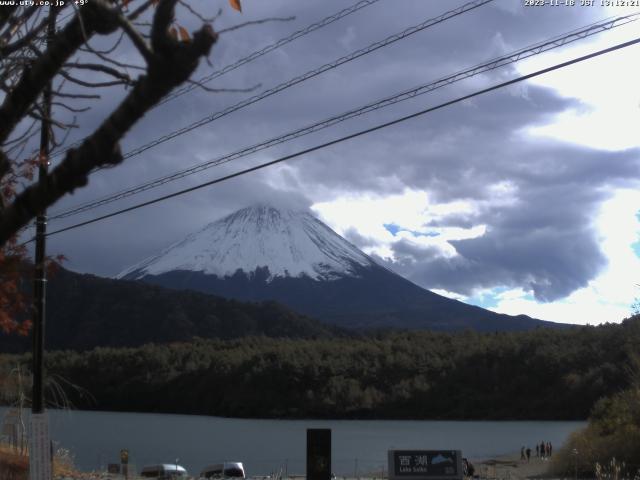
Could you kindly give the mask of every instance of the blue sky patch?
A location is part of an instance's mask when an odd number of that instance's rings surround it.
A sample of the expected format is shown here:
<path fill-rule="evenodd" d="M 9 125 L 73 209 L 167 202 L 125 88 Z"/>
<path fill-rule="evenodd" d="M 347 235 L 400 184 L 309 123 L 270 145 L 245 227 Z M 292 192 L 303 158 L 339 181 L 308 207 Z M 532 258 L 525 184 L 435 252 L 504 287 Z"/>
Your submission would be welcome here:
<path fill-rule="evenodd" d="M 408 232 L 417 237 L 423 236 L 430 237 L 436 237 L 441 234 L 438 232 L 420 232 L 407 229 L 399 226 L 393 223 L 383 224 L 384 228 L 388 231 L 395 237 L 399 231 L 404 231 Z"/>
<path fill-rule="evenodd" d="M 497 287 L 488 292 L 486 292 L 480 295 L 476 295 L 467 299 L 466 303 L 489 309 L 497 307 L 498 303 L 498 299 L 499 295 L 511 289 L 510 288 L 504 287 Z M 524 298 L 533 300 L 533 296 L 527 294 Z"/>
<path fill-rule="evenodd" d="M 389 224 L 383 224 L 384 228 L 388 231 L 394 236 L 401 230 L 399 226 L 395 224 L 391 223 Z"/>

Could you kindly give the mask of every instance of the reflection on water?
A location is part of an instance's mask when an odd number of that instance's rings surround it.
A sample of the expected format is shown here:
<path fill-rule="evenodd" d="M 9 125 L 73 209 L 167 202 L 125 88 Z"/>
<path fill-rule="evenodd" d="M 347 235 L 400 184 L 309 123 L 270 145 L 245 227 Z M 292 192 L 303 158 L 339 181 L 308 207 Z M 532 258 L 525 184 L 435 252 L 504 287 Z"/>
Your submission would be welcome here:
<path fill-rule="evenodd" d="M 354 475 L 379 471 L 386 468 L 387 449 L 460 449 L 467 458 L 479 459 L 517 451 L 523 446 L 532 446 L 543 441 L 550 441 L 556 447 L 560 446 L 571 432 L 583 426 L 585 422 L 437 421 L 269 420 L 235 419 L 202 416 L 73 411 L 51 411 L 51 437 L 59 445 L 72 451 L 79 467 L 86 470 L 105 469 L 107 464 L 119 462 L 121 449 L 128 449 L 130 462 L 138 472 L 146 464 L 179 462 L 192 474 L 197 474 L 204 465 L 225 461 L 243 461 L 248 475 L 265 475 L 282 470 L 291 474 L 305 473 L 306 428 L 332 428 L 332 470 L 339 475 Z M 0 407 L 0 416 L 4 415 L 5 409 Z"/>

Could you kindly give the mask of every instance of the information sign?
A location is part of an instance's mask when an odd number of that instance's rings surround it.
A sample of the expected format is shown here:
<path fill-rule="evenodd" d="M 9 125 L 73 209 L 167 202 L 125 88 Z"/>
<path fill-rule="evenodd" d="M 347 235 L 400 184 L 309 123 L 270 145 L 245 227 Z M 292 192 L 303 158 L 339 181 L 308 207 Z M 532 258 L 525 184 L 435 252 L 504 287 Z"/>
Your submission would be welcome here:
<path fill-rule="evenodd" d="M 457 450 L 389 450 L 388 455 L 388 470 L 390 480 L 434 480 L 439 479 L 448 480 L 463 479 L 462 458 L 461 451 Z"/>

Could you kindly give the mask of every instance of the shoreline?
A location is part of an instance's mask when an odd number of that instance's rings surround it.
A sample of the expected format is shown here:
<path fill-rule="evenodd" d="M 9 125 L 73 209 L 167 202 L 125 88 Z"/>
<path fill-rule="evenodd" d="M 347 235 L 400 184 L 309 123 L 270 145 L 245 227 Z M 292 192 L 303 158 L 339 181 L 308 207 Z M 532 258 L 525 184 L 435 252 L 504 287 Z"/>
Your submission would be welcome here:
<path fill-rule="evenodd" d="M 547 472 L 551 461 L 533 457 L 529 462 L 520 461 L 520 453 L 516 452 L 482 460 L 470 459 L 475 469 L 474 478 L 482 480 L 512 480 L 551 479 Z M 71 466 L 58 465 L 54 477 L 57 480 L 115 480 L 124 479 L 124 476 L 100 471 L 80 471 Z M 387 480 L 386 471 L 381 475 L 377 475 L 373 471 L 358 477 L 338 476 L 337 478 L 343 480 Z M 305 475 L 287 475 L 279 478 L 283 480 L 305 480 Z M 255 477 L 246 477 L 249 479 L 266 479 L 271 477 L 257 476 Z M 142 478 L 135 474 L 129 477 L 131 480 Z M 27 461 L 23 465 L 18 470 L 26 469 Z"/>
<path fill-rule="evenodd" d="M 529 462 L 520 460 L 520 452 L 514 452 L 508 454 L 500 455 L 490 458 L 478 460 L 479 459 L 470 459 L 475 468 L 475 475 L 482 479 L 535 479 L 550 478 L 548 472 L 551 460 L 532 456 Z"/>

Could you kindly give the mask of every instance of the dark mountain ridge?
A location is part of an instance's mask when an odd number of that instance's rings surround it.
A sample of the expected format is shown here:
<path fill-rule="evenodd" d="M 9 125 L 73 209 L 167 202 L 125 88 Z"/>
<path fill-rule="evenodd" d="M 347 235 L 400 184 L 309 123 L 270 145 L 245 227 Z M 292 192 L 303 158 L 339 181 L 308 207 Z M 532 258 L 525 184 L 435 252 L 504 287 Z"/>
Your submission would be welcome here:
<path fill-rule="evenodd" d="M 328 323 L 351 329 L 389 328 L 408 329 L 423 329 L 441 331 L 454 331 L 468 328 L 478 331 L 519 331 L 542 327 L 565 327 L 566 325 L 534 319 L 525 315 L 513 316 L 493 312 L 430 292 L 381 267 L 353 267 L 358 276 L 347 276 L 327 282 L 319 282 L 309 278 L 276 277 L 268 281 L 270 275 L 267 268 L 260 268 L 248 275 L 242 271 L 237 271 L 234 275 L 222 278 L 194 271 L 173 271 L 158 275 L 148 275 L 143 278 L 144 282 L 169 288 L 198 291 L 243 301 L 261 301 L 276 300 L 296 311 Z"/>
<path fill-rule="evenodd" d="M 209 339 L 230 339 L 253 335 L 283 338 L 324 338 L 347 335 L 347 332 L 298 314 L 275 302 L 247 303 L 192 291 L 181 291 L 138 282 L 108 279 L 59 269 L 49 281 L 47 291 L 46 348 L 50 350 L 68 349 L 87 350 L 97 347 L 134 347 L 149 343 L 165 343 L 189 341 L 197 337 Z M 31 347 L 31 338 L 0 333 L 0 352 L 27 352 Z"/>

